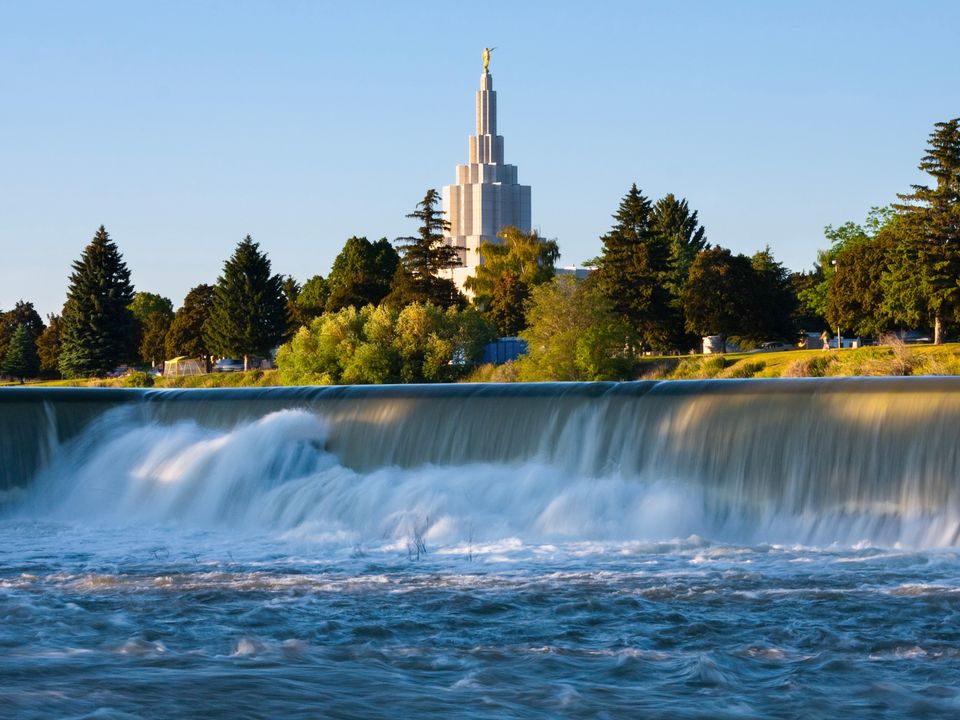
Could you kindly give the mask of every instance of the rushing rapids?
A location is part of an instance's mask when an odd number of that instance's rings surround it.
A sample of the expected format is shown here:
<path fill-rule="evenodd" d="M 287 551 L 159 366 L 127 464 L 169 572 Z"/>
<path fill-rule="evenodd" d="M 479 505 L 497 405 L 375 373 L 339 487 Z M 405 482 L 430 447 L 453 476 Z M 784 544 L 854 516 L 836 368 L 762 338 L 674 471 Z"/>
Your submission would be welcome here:
<path fill-rule="evenodd" d="M 440 717 L 800 717 L 843 713 L 852 717 L 952 717 L 960 710 L 960 504 L 958 500 L 960 381 L 948 378 L 873 378 L 571 384 L 177 390 L 2 389 L 0 393 L 0 668 L 5 711 L 17 717 L 394 717 L 418 715 Z"/>

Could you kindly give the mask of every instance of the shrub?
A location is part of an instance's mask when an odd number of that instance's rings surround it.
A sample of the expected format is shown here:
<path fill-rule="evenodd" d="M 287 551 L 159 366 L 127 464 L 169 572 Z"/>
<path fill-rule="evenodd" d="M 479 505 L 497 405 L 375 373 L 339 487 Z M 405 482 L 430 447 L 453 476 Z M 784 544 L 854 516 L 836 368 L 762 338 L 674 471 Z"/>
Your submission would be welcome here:
<path fill-rule="evenodd" d="M 152 387 L 154 383 L 153 377 L 147 373 L 138 371 L 130 373 L 122 378 L 122 386 L 129 388 L 143 388 Z"/>

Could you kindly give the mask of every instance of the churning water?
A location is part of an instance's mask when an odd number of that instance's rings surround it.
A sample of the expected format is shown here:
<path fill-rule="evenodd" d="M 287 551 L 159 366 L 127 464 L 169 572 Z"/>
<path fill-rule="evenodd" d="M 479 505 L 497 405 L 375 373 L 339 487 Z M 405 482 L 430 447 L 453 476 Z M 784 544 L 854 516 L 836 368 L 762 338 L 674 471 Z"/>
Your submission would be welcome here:
<path fill-rule="evenodd" d="M 947 378 L 189 391 L 0 391 L 0 717 L 664 717 L 954 717 L 960 715 L 960 508 L 958 498 L 960 383 Z"/>

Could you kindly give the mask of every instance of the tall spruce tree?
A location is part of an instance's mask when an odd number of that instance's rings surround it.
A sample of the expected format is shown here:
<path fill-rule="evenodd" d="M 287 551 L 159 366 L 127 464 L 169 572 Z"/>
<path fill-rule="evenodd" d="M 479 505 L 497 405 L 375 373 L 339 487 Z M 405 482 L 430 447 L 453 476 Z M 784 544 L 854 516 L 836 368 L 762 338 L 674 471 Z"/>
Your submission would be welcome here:
<path fill-rule="evenodd" d="M 279 275 L 271 275 L 271 264 L 265 253 L 261 253 L 258 246 L 248 234 L 237 246 L 232 256 L 225 262 L 223 272 L 216 285 L 209 319 L 204 325 L 204 335 L 207 345 L 214 354 L 244 358 L 244 370 L 248 368 L 250 355 L 265 356 L 280 343 L 287 325 L 287 309 L 283 289 L 283 278 Z"/>
<path fill-rule="evenodd" d="M 458 249 L 448 244 L 443 233 L 450 226 L 443 218 L 443 211 L 437 207 L 440 197 L 436 189 L 429 189 L 415 211 L 406 217 L 420 220 L 420 225 L 417 236 L 399 237 L 396 241 L 402 259 L 395 273 L 388 302 L 395 306 L 403 306 L 414 302 L 431 303 L 444 308 L 464 304 L 464 299 L 451 279 L 440 276 L 441 272 L 462 265 Z"/>
<path fill-rule="evenodd" d="M 616 223 L 610 231 L 601 238 L 603 249 L 601 256 L 594 261 L 597 267 L 592 279 L 600 290 L 613 304 L 616 311 L 635 331 L 642 345 L 653 349 L 666 349 L 672 341 L 670 295 L 666 282 L 670 256 L 669 242 L 652 227 L 652 204 L 634 184 L 623 199 L 614 217 Z"/>
<path fill-rule="evenodd" d="M 902 234 L 886 277 L 887 304 L 897 320 L 907 323 L 931 321 L 934 327 L 934 343 L 943 343 L 943 321 L 960 314 L 960 210 L 960 117 L 944 122 L 938 122 L 930 136 L 928 151 L 918 166 L 935 180 L 935 186 L 913 185 L 913 193 L 898 195 L 902 203 L 894 205 L 903 220 L 898 229 Z"/>
<path fill-rule="evenodd" d="M 36 376 L 39 370 L 39 359 L 37 354 L 33 335 L 25 324 L 19 324 L 12 335 L 3 362 L 3 369 L 6 374 L 18 379 L 22 385 L 25 378 Z"/>
<path fill-rule="evenodd" d="M 697 211 L 691 211 L 687 199 L 678 199 L 672 194 L 668 194 L 655 203 L 651 212 L 651 225 L 653 232 L 660 236 L 666 244 L 669 251 L 669 269 L 666 281 L 672 295 L 678 298 L 686 282 L 690 267 L 699 252 L 709 247 L 706 236 L 705 228 L 699 223 Z"/>
<path fill-rule="evenodd" d="M 68 378 L 103 375 L 119 364 L 131 361 L 136 357 L 137 323 L 129 307 L 133 299 L 133 288 L 130 282 L 130 273 L 116 245 L 110 238 L 102 224 L 90 244 L 85 248 L 80 258 L 74 262 L 66 302 L 63 309 L 60 363 L 61 374 Z"/>

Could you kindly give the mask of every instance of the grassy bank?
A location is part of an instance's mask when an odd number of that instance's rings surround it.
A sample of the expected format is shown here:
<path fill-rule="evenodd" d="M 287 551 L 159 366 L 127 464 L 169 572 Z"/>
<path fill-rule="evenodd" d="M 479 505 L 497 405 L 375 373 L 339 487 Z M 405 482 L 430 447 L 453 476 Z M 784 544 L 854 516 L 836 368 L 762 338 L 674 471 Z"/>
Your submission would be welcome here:
<path fill-rule="evenodd" d="M 636 367 L 635 378 L 671 380 L 684 379 L 859 376 L 960 375 L 960 342 L 938 346 L 928 345 L 832 350 L 797 350 L 768 353 L 730 353 L 722 355 L 644 358 Z M 282 384 L 276 370 L 255 370 L 247 372 L 220 373 L 197 376 L 153 379 L 153 388 L 209 388 L 277 386 Z M 30 382 L 29 386 L 62 387 L 143 387 L 148 382 L 145 375 L 138 373 L 124 378 Z M 483 366 L 471 375 L 469 382 L 500 382 L 512 380 L 509 364 L 505 366 Z M 0 383 L 12 387 L 18 383 Z"/>
<path fill-rule="evenodd" d="M 953 343 L 939 346 L 926 345 L 833 350 L 797 350 L 769 353 L 730 353 L 725 355 L 693 356 L 682 358 L 645 358 L 638 368 L 638 377 L 644 379 L 695 379 L 718 378 L 867 376 L 944 375 L 960 375 L 960 344 Z"/>

